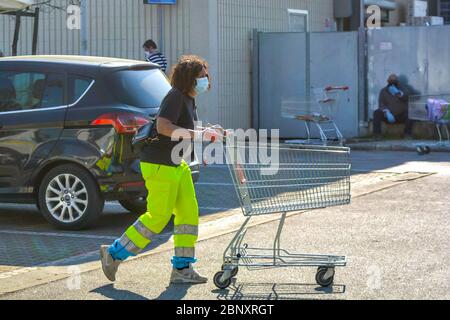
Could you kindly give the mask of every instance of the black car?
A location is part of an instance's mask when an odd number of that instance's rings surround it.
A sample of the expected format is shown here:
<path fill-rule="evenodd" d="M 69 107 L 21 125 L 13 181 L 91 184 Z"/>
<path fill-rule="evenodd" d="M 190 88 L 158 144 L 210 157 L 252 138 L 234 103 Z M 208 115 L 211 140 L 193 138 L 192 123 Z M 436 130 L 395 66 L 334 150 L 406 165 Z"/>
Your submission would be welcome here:
<path fill-rule="evenodd" d="M 136 61 L 108 58 L 72 56 L 34 56 L 32 57 L 0 58 L 0 203 L 35 203 L 49 222 L 63 229 L 78 230 L 91 225 L 102 212 L 105 201 L 119 201 L 126 209 L 139 214 L 146 211 L 146 189 L 141 175 L 138 155 L 132 148 L 131 141 L 138 128 L 152 120 L 157 115 L 162 100 L 171 88 L 169 82 L 157 65 Z M 199 178 L 199 163 L 193 160 L 192 165 L 194 182 Z"/>

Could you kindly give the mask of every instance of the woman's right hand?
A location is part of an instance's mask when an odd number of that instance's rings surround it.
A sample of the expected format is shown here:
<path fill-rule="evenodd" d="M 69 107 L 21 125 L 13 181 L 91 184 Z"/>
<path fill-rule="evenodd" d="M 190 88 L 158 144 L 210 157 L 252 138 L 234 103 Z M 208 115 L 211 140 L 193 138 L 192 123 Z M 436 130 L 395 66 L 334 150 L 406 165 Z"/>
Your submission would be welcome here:
<path fill-rule="evenodd" d="M 223 141 L 225 136 L 224 135 L 224 131 L 223 129 L 213 128 L 209 128 L 205 130 L 203 134 L 205 140 L 214 143 Z"/>

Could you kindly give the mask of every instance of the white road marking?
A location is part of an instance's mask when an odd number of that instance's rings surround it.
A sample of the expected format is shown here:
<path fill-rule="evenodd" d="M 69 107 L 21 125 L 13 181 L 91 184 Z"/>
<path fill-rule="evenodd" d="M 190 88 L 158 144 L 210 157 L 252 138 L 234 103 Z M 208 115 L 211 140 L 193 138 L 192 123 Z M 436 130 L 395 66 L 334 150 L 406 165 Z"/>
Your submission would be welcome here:
<path fill-rule="evenodd" d="M 80 238 L 91 239 L 103 239 L 114 240 L 118 237 L 108 236 L 91 235 L 85 234 L 78 234 L 62 233 L 58 233 L 36 232 L 22 231 L 14 230 L 0 230 L 0 234 L 19 235 L 39 236 L 58 237 Z"/>
<path fill-rule="evenodd" d="M 99 250 L 89 252 L 85 253 L 54 261 L 43 263 L 33 268 L 39 268 L 55 266 L 75 264 L 79 264 L 81 260 L 89 259 L 92 258 L 96 258 L 100 259 L 99 256 Z"/>
<path fill-rule="evenodd" d="M 0 279 L 5 279 L 9 278 L 26 273 L 38 270 L 38 268 L 36 267 L 29 267 L 25 268 L 22 268 L 6 272 L 2 273 L 0 273 Z"/>

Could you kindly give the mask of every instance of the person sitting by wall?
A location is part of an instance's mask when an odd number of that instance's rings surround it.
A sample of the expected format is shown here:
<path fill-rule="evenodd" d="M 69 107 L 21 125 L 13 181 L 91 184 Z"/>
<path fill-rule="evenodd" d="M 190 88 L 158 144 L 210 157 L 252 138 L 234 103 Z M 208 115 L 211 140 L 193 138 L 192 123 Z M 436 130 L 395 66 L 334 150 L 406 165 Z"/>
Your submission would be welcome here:
<path fill-rule="evenodd" d="M 405 128 L 404 133 L 406 139 L 412 139 L 413 122 L 409 119 L 408 110 L 408 94 L 402 87 L 396 74 L 391 74 L 388 79 L 388 85 L 381 90 L 379 98 L 379 108 L 374 113 L 374 122 L 373 131 L 375 140 L 379 140 L 382 139 L 382 122 L 393 124 L 398 123 L 405 123 Z"/>

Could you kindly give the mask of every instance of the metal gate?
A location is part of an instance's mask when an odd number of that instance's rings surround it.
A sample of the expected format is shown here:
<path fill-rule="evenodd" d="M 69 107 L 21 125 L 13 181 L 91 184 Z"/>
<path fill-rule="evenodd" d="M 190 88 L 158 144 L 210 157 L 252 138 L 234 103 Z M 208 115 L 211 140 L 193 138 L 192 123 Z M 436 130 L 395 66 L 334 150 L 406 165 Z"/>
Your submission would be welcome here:
<path fill-rule="evenodd" d="M 256 56 L 255 69 L 253 81 L 253 127 L 261 129 L 280 129 L 280 138 L 300 138 L 306 136 L 306 131 L 303 124 L 299 121 L 282 117 L 282 107 L 286 102 L 299 101 L 315 101 L 314 89 L 334 85 L 346 85 L 351 88 L 344 96 L 337 108 L 335 120 L 345 137 L 355 137 L 359 134 L 358 107 L 358 36 L 357 32 L 336 33 L 332 32 L 316 33 L 270 33 L 258 32 L 255 36 L 258 40 L 255 45 L 254 52 Z"/>
<path fill-rule="evenodd" d="M 380 90 L 386 86 L 388 76 L 393 73 L 398 74 L 401 82 L 411 95 L 428 95 L 450 93 L 450 26 L 435 26 L 431 27 L 396 27 L 368 30 L 368 98 L 371 118 L 374 110 L 378 108 L 378 99 Z"/>

